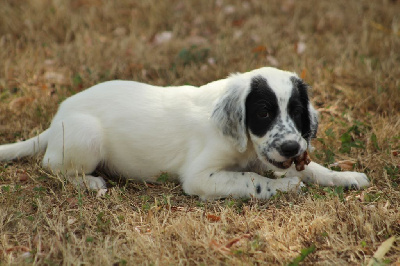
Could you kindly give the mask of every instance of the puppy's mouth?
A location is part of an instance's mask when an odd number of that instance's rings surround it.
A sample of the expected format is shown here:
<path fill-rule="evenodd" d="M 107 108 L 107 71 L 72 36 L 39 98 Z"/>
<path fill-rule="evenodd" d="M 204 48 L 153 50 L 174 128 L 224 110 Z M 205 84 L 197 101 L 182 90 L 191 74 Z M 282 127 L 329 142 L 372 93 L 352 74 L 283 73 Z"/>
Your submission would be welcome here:
<path fill-rule="evenodd" d="M 271 164 L 278 168 L 282 169 L 286 169 L 290 167 L 292 164 L 294 160 L 294 158 L 291 158 L 287 160 L 282 162 L 278 162 L 267 157 L 266 156 L 267 161 Z"/>
<path fill-rule="evenodd" d="M 305 165 L 308 165 L 311 161 L 310 156 L 309 158 L 308 154 L 306 150 L 305 152 L 295 157 L 294 157 L 282 162 L 278 162 L 267 157 L 266 156 L 267 161 L 276 167 L 282 169 L 288 169 L 294 162 L 297 171 L 302 171 L 305 169 Z"/>

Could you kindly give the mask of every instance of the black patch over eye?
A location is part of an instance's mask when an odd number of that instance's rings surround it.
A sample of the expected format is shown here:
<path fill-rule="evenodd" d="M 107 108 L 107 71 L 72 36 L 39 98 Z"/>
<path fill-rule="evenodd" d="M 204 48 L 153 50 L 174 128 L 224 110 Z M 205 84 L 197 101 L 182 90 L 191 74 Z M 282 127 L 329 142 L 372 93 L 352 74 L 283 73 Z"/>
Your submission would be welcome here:
<path fill-rule="evenodd" d="M 252 78 L 251 85 L 251 89 L 249 94 L 247 97 L 245 105 L 246 105 L 246 125 L 249 130 L 256 136 L 261 137 L 270 129 L 279 111 L 278 101 L 276 95 L 269 86 L 266 79 L 260 76 Z"/>
<path fill-rule="evenodd" d="M 260 109 L 262 110 L 258 110 L 257 113 L 256 113 L 259 118 L 269 118 L 271 115 L 269 110 L 265 109 Z"/>

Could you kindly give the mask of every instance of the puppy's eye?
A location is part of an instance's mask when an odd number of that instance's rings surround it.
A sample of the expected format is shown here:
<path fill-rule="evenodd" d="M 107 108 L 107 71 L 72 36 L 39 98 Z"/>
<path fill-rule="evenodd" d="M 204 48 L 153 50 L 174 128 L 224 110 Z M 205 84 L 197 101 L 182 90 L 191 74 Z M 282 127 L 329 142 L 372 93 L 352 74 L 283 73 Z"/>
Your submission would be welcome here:
<path fill-rule="evenodd" d="M 257 112 L 257 116 L 261 118 L 266 118 L 270 117 L 270 112 L 269 114 L 268 110 L 261 110 Z"/>

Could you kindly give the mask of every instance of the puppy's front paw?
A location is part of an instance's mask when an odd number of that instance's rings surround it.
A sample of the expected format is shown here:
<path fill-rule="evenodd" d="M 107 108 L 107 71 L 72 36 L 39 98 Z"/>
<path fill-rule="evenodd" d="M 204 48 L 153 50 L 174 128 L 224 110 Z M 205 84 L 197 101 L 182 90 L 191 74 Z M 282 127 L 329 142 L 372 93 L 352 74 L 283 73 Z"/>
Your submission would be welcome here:
<path fill-rule="evenodd" d="M 333 183 L 332 185 L 337 186 L 342 186 L 346 188 L 355 189 L 360 189 L 366 187 L 370 185 L 370 182 L 368 178 L 364 173 L 352 172 L 340 172 L 332 179 Z"/>
<path fill-rule="evenodd" d="M 363 173 L 352 172 L 354 173 L 352 174 L 356 174 L 358 175 L 354 175 L 353 178 L 355 182 L 353 183 L 352 184 L 352 185 L 355 184 L 357 189 L 363 188 L 369 186 L 370 184 L 370 182 L 367 176 Z"/>

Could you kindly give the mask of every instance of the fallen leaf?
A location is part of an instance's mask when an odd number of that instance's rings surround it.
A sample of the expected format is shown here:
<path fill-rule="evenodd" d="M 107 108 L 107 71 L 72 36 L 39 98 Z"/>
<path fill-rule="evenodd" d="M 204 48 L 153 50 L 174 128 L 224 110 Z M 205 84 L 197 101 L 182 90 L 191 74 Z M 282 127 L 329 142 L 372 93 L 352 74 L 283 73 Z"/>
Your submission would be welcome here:
<path fill-rule="evenodd" d="M 21 172 L 23 173 L 18 173 L 17 180 L 18 178 L 18 181 L 22 182 L 26 182 L 29 178 L 28 174 L 25 172 Z"/>
<path fill-rule="evenodd" d="M 241 238 L 235 238 L 231 240 L 225 245 L 228 249 L 229 248 L 232 247 L 234 244 L 241 240 Z"/>
<path fill-rule="evenodd" d="M 252 49 L 252 52 L 255 53 L 265 53 L 267 51 L 267 47 L 264 45 L 260 45 Z"/>
<path fill-rule="evenodd" d="M 215 239 L 211 240 L 209 245 L 214 249 L 222 253 L 227 255 L 230 254 L 231 254 L 231 250 L 223 245 L 219 243 L 215 240 L 213 240 Z"/>
<path fill-rule="evenodd" d="M 212 214 L 207 214 L 207 216 L 206 216 L 209 221 L 216 222 L 220 221 L 221 219 L 220 217 Z"/>
<path fill-rule="evenodd" d="M 249 234 L 245 234 L 241 236 L 233 239 L 228 242 L 225 246 L 228 248 L 230 248 L 235 244 L 239 242 L 240 240 L 245 239 L 250 239 L 251 237 L 251 235 Z"/>
<path fill-rule="evenodd" d="M 368 266 L 370 266 L 378 264 L 380 265 L 384 256 L 390 249 L 393 245 L 396 240 L 396 236 L 392 236 L 381 244 L 376 251 L 373 256 L 370 260 L 368 264 Z"/>
<path fill-rule="evenodd" d="M 242 240 L 248 240 L 252 237 L 251 236 L 250 234 L 243 234 L 242 236 L 238 237 L 236 237 L 228 241 L 227 243 L 223 244 L 220 243 L 215 240 L 214 239 L 210 241 L 210 247 L 214 248 L 215 249 L 224 254 L 232 254 L 231 249 L 232 247 L 236 245 Z"/>
<path fill-rule="evenodd" d="M 344 171 L 348 171 L 353 170 L 356 163 L 355 161 L 349 160 L 342 160 L 344 161 L 339 161 L 329 165 L 329 167 L 338 167 L 342 170 Z"/>

